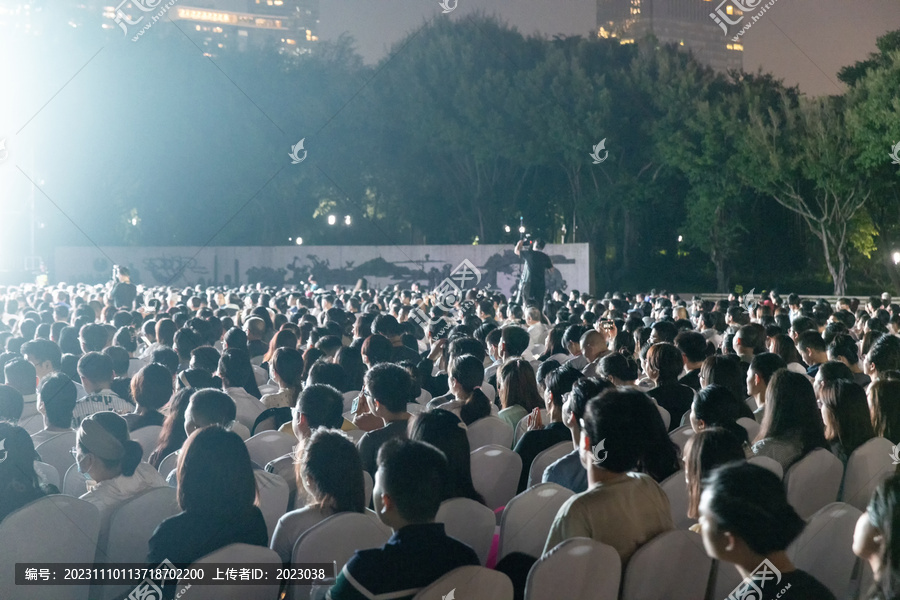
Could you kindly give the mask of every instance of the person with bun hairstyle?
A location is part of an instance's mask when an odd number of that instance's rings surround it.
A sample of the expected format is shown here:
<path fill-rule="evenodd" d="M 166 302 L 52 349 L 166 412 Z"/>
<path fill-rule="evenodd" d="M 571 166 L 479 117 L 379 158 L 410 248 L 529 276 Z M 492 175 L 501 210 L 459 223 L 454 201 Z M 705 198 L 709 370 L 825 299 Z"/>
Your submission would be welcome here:
<path fill-rule="evenodd" d="M 725 464 L 714 470 L 709 477 L 703 480 L 699 508 L 699 521 L 704 547 L 708 555 L 717 560 L 734 564 L 742 577 L 746 578 L 766 567 L 771 575 L 773 566 L 782 575 L 779 581 L 772 577 L 758 583 L 762 588 L 761 600 L 784 598 L 795 600 L 835 600 L 835 596 L 812 576 L 794 566 L 785 550 L 800 534 L 807 525 L 788 502 L 782 481 L 772 472 L 762 467 L 743 462 Z"/>
<path fill-rule="evenodd" d="M 76 445 L 73 451 L 78 471 L 87 479 L 87 492 L 80 498 L 96 506 L 100 512 L 101 522 L 98 549 L 104 549 L 111 515 L 121 504 L 152 488 L 166 486 L 166 482 L 156 469 L 147 463 L 141 462 L 143 451 L 141 445 L 130 439 L 127 423 L 123 417 L 110 411 L 96 412 L 81 422 L 76 434 Z"/>

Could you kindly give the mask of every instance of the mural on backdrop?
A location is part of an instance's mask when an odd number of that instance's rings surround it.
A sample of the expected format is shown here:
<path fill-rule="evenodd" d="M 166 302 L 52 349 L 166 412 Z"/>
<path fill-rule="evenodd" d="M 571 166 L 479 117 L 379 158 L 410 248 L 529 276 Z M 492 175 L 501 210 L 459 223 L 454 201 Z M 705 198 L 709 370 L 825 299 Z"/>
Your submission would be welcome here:
<path fill-rule="evenodd" d="M 267 286 L 302 284 L 311 276 L 321 286 L 341 285 L 352 286 L 360 279 L 366 279 L 370 286 L 379 287 L 396 284 L 408 288 L 413 282 L 434 289 L 462 259 L 468 259 L 480 269 L 484 283 L 509 295 L 517 289 L 522 262 L 508 245 L 479 246 L 347 247 L 214 247 L 104 248 L 102 253 L 94 247 L 61 248 L 57 252 L 51 275 L 53 281 L 101 283 L 109 280 L 113 263 L 129 267 L 133 282 L 148 285 L 225 285 L 260 284 Z M 589 244 L 547 245 L 546 251 L 555 266 L 548 274 L 547 291 L 572 289 L 587 290 L 589 286 Z"/>

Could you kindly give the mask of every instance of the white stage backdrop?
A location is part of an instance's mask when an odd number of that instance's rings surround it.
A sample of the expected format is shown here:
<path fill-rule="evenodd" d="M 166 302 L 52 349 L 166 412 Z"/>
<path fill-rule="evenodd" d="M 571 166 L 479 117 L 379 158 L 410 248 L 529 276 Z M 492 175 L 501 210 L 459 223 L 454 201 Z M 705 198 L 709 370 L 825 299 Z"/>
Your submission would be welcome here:
<path fill-rule="evenodd" d="M 305 282 L 311 274 L 320 286 L 354 285 L 358 279 L 365 278 L 371 286 L 399 285 L 408 287 L 413 281 L 432 287 L 437 285 L 466 258 L 481 271 L 480 288 L 488 284 L 508 295 L 515 288 L 522 264 L 510 245 L 448 245 L 444 246 L 318 246 L 252 247 L 105 247 L 65 247 L 57 249 L 51 275 L 52 281 L 98 283 L 109 280 L 113 264 L 129 267 L 133 282 L 148 285 L 225 285 L 234 286 L 244 284 L 287 285 Z M 548 281 L 548 290 L 558 289 L 587 291 L 590 283 L 589 244 L 554 244 L 545 248 L 556 269 Z"/>

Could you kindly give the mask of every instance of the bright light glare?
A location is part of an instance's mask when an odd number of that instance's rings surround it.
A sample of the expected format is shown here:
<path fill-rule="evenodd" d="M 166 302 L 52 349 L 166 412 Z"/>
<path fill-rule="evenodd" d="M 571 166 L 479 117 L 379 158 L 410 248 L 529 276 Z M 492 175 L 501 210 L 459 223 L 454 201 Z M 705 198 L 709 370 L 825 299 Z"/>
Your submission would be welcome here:
<path fill-rule="evenodd" d="M 504 228 L 504 229 L 506 233 L 510 233 L 511 232 L 511 228 L 509 225 L 505 225 Z"/>
<path fill-rule="evenodd" d="M 679 235 L 678 238 L 678 243 L 683 242 L 683 236 Z"/>
<path fill-rule="evenodd" d="M 138 222 L 138 221 L 137 217 L 133 217 L 130 222 L 131 222 L 132 226 L 136 226 Z"/>
<path fill-rule="evenodd" d="M 329 215 L 328 218 L 328 224 L 330 225 L 334 225 L 336 222 L 336 217 L 333 215 Z"/>
<path fill-rule="evenodd" d="M 526 230 L 524 226 L 520 226 L 519 228 L 519 232 L 522 233 L 524 233 Z"/>
<path fill-rule="evenodd" d="M 345 225 L 351 225 L 352 220 L 350 215 L 346 215 L 344 218 L 344 221 Z"/>
<path fill-rule="evenodd" d="M 900 264 L 900 251 L 895 251 L 892 256 L 893 260 L 893 261 L 895 265 Z"/>
<path fill-rule="evenodd" d="M 303 241 L 302 237 L 297 237 L 295 241 L 296 245 L 302 245 Z"/>

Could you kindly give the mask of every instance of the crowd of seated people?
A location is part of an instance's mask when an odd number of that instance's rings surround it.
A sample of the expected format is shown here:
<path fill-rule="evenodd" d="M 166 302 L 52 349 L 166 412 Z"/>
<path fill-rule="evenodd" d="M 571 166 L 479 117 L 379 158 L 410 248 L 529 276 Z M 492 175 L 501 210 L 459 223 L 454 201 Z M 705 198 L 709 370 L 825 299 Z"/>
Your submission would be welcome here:
<path fill-rule="evenodd" d="M 568 539 L 587 536 L 616 550 L 624 570 L 640 547 L 676 527 L 663 483 L 674 477 L 685 480 L 689 521 L 712 559 L 733 564 L 746 577 L 765 559 L 778 568 L 793 598 L 833 599 L 830 591 L 790 561 L 785 550 L 807 525 L 790 504 L 779 476 L 751 462 L 760 456 L 785 472 L 816 450 L 827 451 L 846 468 L 854 453 L 876 437 L 900 445 L 900 306 L 885 298 L 828 302 L 771 294 L 746 305 L 739 298 L 683 300 L 670 293 L 592 295 L 556 292 L 541 307 L 517 305 L 501 293 L 469 290 L 450 308 L 432 293 L 400 288 L 262 288 L 136 288 L 135 298 L 117 299 L 108 286 L 0 287 L 0 520 L 70 486 L 64 480 L 79 477 L 81 499 L 97 507 L 101 523 L 97 557 L 102 560 L 111 516 L 121 506 L 153 488 L 175 486 L 179 512 L 159 524 L 148 543 L 147 563 L 189 564 L 234 542 L 269 547 L 288 565 L 299 537 L 328 518 L 348 512 L 369 515 L 394 532 L 384 547 L 359 549 L 346 565 L 338 565 L 329 599 L 408 598 L 456 567 L 484 564 L 472 548 L 448 535 L 436 518 L 441 502 L 460 497 L 484 506 L 487 496 L 474 482 L 469 429 L 489 422 L 499 443 L 521 460 L 515 495 L 541 482 L 555 484 L 573 493 L 554 516 L 543 544 L 543 556 Z M 900 598 L 900 550 L 893 550 L 895 515 L 900 515 L 900 479 L 891 477 L 878 486 L 847 547 L 872 566 L 874 582 L 861 598 Z M 42 450 L 62 436 L 73 438 L 72 460 L 53 485 L 43 478 Z M 520 599 L 529 567 L 542 557 L 515 553 L 487 563 L 510 577 Z M 289 446 L 258 463 L 244 442 L 263 431 L 276 432 Z M 288 502 L 269 524 L 261 508 L 261 491 L 275 480 L 288 485 Z M 557 451 L 546 467 L 537 458 Z"/>

